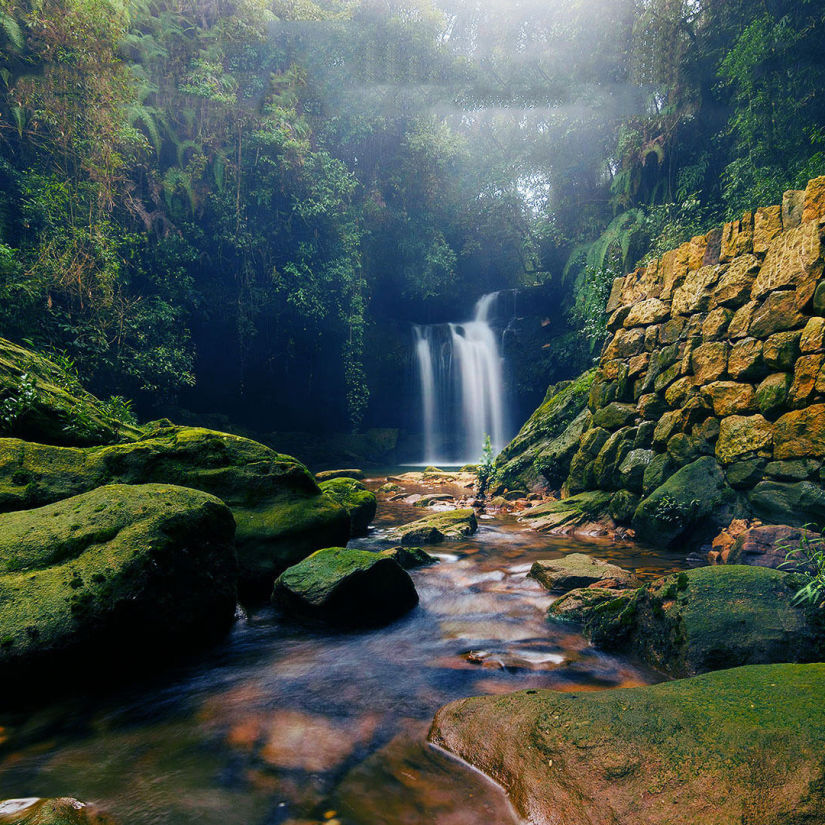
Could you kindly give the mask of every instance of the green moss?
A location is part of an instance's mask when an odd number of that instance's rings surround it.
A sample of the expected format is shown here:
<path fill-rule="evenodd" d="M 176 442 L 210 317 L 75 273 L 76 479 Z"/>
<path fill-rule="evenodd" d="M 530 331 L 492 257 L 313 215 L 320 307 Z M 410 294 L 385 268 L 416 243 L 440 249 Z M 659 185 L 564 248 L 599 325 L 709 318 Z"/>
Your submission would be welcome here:
<path fill-rule="evenodd" d="M 609 492 L 598 491 L 577 494 L 561 500 L 546 502 L 523 513 L 520 519 L 539 530 L 548 531 L 563 527 L 579 525 L 598 520 L 607 514 L 610 506 L 611 496 Z"/>
<path fill-rule="evenodd" d="M 376 496 L 359 481 L 348 477 L 337 477 L 319 482 L 320 489 L 334 502 L 345 510 L 350 519 L 352 537 L 366 536 L 368 527 L 374 518 L 377 507 Z"/>
<path fill-rule="evenodd" d="M 474 533 L 477 528 L 477 522 L 474 511 L 470 508 L 465 508 L 435 513 L 426 517 L 394 529 L 389 532 L 386 537 L 388 541 L 396 542 L 406 545 L 412 545 L 425 543 L 437 543 L 444 540 L 459 540 Z"/>

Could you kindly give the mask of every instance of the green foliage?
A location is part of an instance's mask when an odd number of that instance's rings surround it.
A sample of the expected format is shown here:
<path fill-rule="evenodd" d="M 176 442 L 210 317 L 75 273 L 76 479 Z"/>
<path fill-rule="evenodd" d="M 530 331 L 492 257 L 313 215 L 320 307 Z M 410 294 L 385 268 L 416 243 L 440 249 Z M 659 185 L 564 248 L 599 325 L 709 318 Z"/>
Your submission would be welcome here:
<path fill-rule="evenodd" d="M 792 569 L 801 580 L 802 585 L 794 596 L 794 603 L 807 604 L 820 609 L 825 608 L 825 537 L 819 532 L 812 536 L 803 532 L 798 546 L 779 548 L 786 551 L 786 557 L 781 566 Z"/>
<path fill-rule="evenodd" d="M 7 433 L 19 419 L 27 412 L 32 409 L 36 399 L 35 379 L 29 373 L 22 373 L 12 392 L 0 401 L 0 428 Z"/>
<path fill-rule="evenodd" d="M 607 318 L 605 310 L 611 286 L 617 273 L 609 267 L 603 265 L 597 268 L 587 265 L 577 281 L 575 291 L 575 300 L 569 314 L 570 322 L 582 332 L 587 342 L 591 355 L 597 355 L 607 335 L 606 322 Z"/>
<path fill-rule="evenodd" d="M 476 473 L 476 486 L 478 496 L 482 498 L 486 495 L 488 487 L 494 476 L 495 470 L 494 466 L 495 458 L 490 436 L 486 434 L 483 446 L 481 459 L 480 459 Z"/>

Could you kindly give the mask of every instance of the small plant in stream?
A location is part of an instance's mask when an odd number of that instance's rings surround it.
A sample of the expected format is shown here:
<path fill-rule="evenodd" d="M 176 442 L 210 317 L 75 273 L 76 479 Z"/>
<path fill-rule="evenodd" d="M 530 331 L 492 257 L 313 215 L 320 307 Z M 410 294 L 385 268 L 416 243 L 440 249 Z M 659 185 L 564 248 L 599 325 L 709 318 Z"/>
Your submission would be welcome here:
<path fill-rule="evenodd" d="M 485 496 L 490 483 L 493 477 L 494 467 L 494 453 L 490 436 L 486 435 L 483 447 L 482 456 L 479 463 L 477 473 L 477 482 L 478 496 L 482 498 Z"/>
<path fill-rule="evenodd" d="M 783 545 L 779 549 L 786 551 L 785 560 L 780 566 L 784 568 L 790 568 L 801 580 L 801 585 L 794 597 L 794 603 L 810 605 L 819 608 L 825 607 L 825 537 L 819 530 L 815 536 L 808 533 L 803 533 L 797 546 Z"/>

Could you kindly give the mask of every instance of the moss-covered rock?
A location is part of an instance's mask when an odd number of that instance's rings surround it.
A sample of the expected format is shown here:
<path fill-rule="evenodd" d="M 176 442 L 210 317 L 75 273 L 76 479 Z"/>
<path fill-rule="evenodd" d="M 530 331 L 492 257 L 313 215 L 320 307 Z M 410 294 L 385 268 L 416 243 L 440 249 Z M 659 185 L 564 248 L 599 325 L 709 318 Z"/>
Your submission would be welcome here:
<path fill-rule="evenodd" d="M 349 477 L 340 476 L 319 482 L 319 487 L 325 494 L 346 511 L 350 519 L 350 533 L 352 537 L 366 536 L 369 527 L 375 516 L 377 508 L 377 497 L 359 481 Z"/>
<path fill-rule="evenodd" d="M 590 414 L 585 410 L 596 370 L 592 369 L 572 381 L 563 382 L 549 388 L 544 401 L 520 430 L 518 434 L 502 451 L 496 459 L 495 470 L 497 483 L 512 489 L 518 487 L 531 489 L 540 485 L 544 473 L 554 482 L 560 483 L 567 475 L 570 461 L 577 448 L 579 438 L 590 422 Z"/>
<path fill-rule="evenodd" d="M 665 577 L 639 590 L 624 604 L 595 608 L 584 629 L 594 642 L 611 649 L 631 650 L 655 668 L 674 676 L 683 676 L 747 664 L 818 661 L 825 652 L 825 622 L 817 611 L 794 605 L 794 597 L 799 587 L 799 579 L 791 574 L 762 567 L 730 565 L 700 568 Z"/>
<path fill-rule="evenodd" d="M 84 803 L 72 798 L 43 799 L 39 798 L 8 799 L 0 803 L 0 825 L 112 825 L 113 821 L 98 812 L 94 812 Z"/>
<path fill-rule="evenodd" d="M 465 760 L 504 786 L 520 817 L 533 824 L 604 825 L 615 823 L 665 825 L 799 825 L 825 821 L 825 771 L 822 758 L 825 747 L 825 664 L 744 667 L 649 687 L 573 693 L 538 690 L 466 699 L 451 703 L 437 712 L 429 739 Z"/>
<path fill-rule="evenodd" d="M 387 541 L 396 542 L 406 546 L 421 544 L 432 544 L 439 543 L 445 540 L 461 540 L 474 533 L 477 529 L 477 522 L 475 512 L 470 508 L 465 508 L 436 513 L 411 523 L 395 528 L 386 535 Z"/>
<path fill-rule="evenodd" d="M 573 589 L 562 595 L 551 604 L 547 612 L 548 618 L 556 620 L 575 622 L 583 622 L 590 617 L 595 609 L 624 595 L 626 591 L 613 587 L 589 586 Z"/>
<path fill-rule="evenodd" d="M 381 555 L 387 556 L 395 560 L 403 569 L 407 570 L 438 563 L 439 559 L 429 554 L 420 547 L 397 546 L 380 551 Z"/>
<path fill-rule="evenodd" d="M 230 510 L 218 498 L 195 490 L 169 485 L 108 486 L 40 508 L 3 515 L 0 525 L 0 684 L 12 686 L 26 675 L 60 666 L 62 674 L 85 666 L 82 656 L 92 654 L 99 660 L 126 654 L 131 658 L 159 653 L 186 642 L 205 639 L 227 629 L 233 618 L 236 597 L 237 565 L 233 543 L 234 525 Z"/>
<path fill-rule="evenodd" d="M 709 532 L 730 523 L 736 503 L 736 496 L 726 482 L 723 472 L 713 457 L 705 456 L 680 469 L 668 478 L 648 496 L 641 501 L 634 515 L 632 524 L 638 537 L 645 541 L 660 545 L 669 544 L 690 532 Z"/>
<path fill-rule="evenodd" d="M 286 611 L 339 624 L 372 626 L 384 624 L 404 614 L 418 603 L 418 596 L 409 574 L 391 557 L 373 552 L 336 547 L 320 550 L 283 572 L 274 583 L 273 600 Z"/>
<path fill-rule="evenodd" d="M 362 481 L 365 476 L 364 471 L 360 469 L 340 469 L 336 470 L 328 470 L 315 473 L 316 482 L 328 481 L 334 479 L 352 479 Z"/>
<path fill-rule="evenodd" d="M 237 526 L 237 544 L 242 583 L 268 590 L 276 573 L 322 546 L 345 543 L 349 538 L 350 522 L 347 512 L 321 491 L 309 471 L 296 460 L 249 439 L 199 428 L 171 427 L 155 431 L 133 443 L 87 448 L 58 447 L 0 438 L 0 512 L 39 506 L 111 483 L 139 484 L 157 482 L 182 485 L 216 495 L 231 507 Z"/>
<path fill-rule="evenodd" d="M 825 525 L 825 492 L 820 485 L 807 481 L 793 483 L 773 481 L 761 481 L 748 494 L 749 504 L 755 515 L 766 522 L 774 524 L 784 524 L 799 527 L 811 524 L 818 525 Z"/>
<path fill-rule="evenodd" d="M 51 444 L 76 445 L 106 444 L 137 439 L 142 434 L 140 429 L 119 419 L 115 410 L 86 391 L 73 373 L 46 357 L 0 338 L 0 434 Z"/>
<path fill-rule="evenodd" d="M 627 588 L 640 586 L 634 575 L 619 567 L 583 553 L 571 553 L 559 559 L 538 560 L 533 563 L 528 575 L 538 581 L 547 589 L 554 592 L 565 593 L 571 590 L 585 587 L 606 580 L 610 580 Z"/>
<path fill-rule="evenodd" d="M 559 500 L 549 501 L 523 512 L 520 520 L 541 532 L 573 532 L 576 528 L 585 526 L 604 518 L 608 513 L 611 497 L 610 493 L 602 491 L 582 493 Z"/>

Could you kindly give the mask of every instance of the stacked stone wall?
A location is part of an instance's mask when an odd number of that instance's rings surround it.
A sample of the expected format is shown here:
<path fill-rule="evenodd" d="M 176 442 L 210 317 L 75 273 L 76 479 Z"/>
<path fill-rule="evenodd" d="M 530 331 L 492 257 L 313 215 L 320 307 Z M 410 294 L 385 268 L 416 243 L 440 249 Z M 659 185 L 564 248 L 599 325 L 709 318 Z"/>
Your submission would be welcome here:
<path fill-rule="evenodd" d="M 766 520 L 793 522 L 825 521 L 825 294 L 825 177 L 812 180 L 804 191 L 785 192 L 782 205 L 761 208 L 672 250 L 656 261 L 614 282 L 608 303 L 609 331 L 589 398 L 592 420 L 572 461 L 565 488 L 568 495 L 597 489 L 615 491 L 613 516 L 634 526 L 645 537 L 653 539 L 672 521 L 675 535 L 703 512 L 707 496 L 716 496 L 731 513 L 756 515 Z"/>

